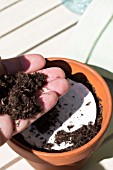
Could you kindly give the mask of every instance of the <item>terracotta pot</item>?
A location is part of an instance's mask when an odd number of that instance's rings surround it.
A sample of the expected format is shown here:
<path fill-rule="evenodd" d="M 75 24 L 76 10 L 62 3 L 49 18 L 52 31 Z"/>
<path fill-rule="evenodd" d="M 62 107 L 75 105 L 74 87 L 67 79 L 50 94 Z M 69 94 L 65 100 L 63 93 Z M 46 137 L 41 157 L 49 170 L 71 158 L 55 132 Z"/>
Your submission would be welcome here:
<path fill-rule="evenodd" d="M 53 60 L 51 61 L 47 61 L 47 67 L 56 66 L 60 66 L 66 73 L 67 74 L 74 74 L 80 72 L 84 74 L 85 74 L 89 81 L 94 87 L 97 95 L 102 100 L 101 103 L 103 107 L 102 115 L 103 117 L 102 125 L 101 129 L 97 135 L 89 142 L 83 146 L 77 149 L 71 151 L 60 153 L 48 153 L 35 150 L 32 149 L 25 146 L 17 141 L 13 138 L 8 142 L 9 146 L 16 152 L 27 160 L 28 160 L 30 164 L 35 168 L 33 169 L 42 170 L 70 170 L 78 170 L 90 156 L 99 146 L 102 142 L 105 136 L 105 133 L 107 129 L 110 122 L 112 111 L 112 102 L 110 93 L 107 85 L 104 80 L 98 73 L 88 66 L 79 62 L 73 60 L 61 58 L 51 58 L 48 60 Z"/>

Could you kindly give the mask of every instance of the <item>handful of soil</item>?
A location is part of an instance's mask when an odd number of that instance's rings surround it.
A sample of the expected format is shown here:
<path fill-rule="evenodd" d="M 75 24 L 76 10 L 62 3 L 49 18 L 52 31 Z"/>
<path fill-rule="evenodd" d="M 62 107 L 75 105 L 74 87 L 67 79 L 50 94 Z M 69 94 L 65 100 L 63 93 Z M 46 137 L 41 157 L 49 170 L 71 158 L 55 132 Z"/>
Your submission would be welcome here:
<path fill-rule="evenodd" d="M 0 114 L 8 114 L 14 120 L 22 119 L 26 119 L 31 117 L 37 114 L 42 110 L 41 106 L 39 106 L 37 102 L 36 103 L 37 97 L 36 92 L 42 88 L 46 83 L 46 78 L 48 77 L 44 74 L 35 72 L 36 73 L 30 74 L 26 74 L 22 72 L 19 72 L 11 76 L 10 74 L 0 75 Z"/>

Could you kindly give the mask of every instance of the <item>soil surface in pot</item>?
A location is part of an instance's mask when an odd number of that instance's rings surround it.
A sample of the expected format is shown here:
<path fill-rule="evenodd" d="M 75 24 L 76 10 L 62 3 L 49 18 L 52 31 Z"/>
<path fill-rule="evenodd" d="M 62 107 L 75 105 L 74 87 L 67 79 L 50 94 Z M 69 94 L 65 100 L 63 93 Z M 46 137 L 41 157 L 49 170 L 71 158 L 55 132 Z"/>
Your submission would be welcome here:
<path fill-rule="evenodd" d="M 72 150 L 84 145 L 85 144 L 91 140 L 99 131 L 101 127 L 102 119 L 102 110 L 101 101 L 97 96 L 95 92 L 95 90 L 88 80 L 85 75 L 81 73 L 77 73 L 77 74 L 71 76 L 68 80 L 70 84 L 71 87 L 68 93 L 67 93 L 62 97 L 59 100 L 55 107 L 31 125 L 24 131 L 20 134 L 15 135 L 14 138 L 23 144 L 34 149 L 42 151 L 51 152 L 62 152 Z M 95 112 L 95 108 L 96 110 L 96 118 L 94 113 L 93 118 L 91 118 L 90 113 Z M 92 101 L 94 100 L 95 102 Z"/>

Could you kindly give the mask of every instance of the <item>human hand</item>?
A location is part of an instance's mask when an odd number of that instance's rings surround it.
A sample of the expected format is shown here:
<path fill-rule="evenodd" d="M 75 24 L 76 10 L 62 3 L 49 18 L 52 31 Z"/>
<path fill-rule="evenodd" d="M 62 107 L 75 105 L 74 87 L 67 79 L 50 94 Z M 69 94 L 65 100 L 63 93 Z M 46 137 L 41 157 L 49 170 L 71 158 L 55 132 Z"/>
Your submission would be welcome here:
<path fill-rule="evenodd" d="M 21 119 L 19 121 L 19 126 L 17 126 L 17 120 L 12 120 L 9 115 L 6 114 L 0 115 L 0 146 L 2 145 L 10 139 L 13 135 L 22 131 L 26 128 L 33 122 L 51 109 L 56 103 L 58 99 L 58 97 L 66 93 L 69 87 L 69 85 L 66 79 L 65 78 L 65 74 L 62 69 L 56 67 L 44 69 L 42 69 L 44 66 L 46 62 L 44 58 L 40 55 L 36 55 L 35 54 L 31 55 L 25 55 L 18 57 L 15 58 L 2 60 L 3 65 L 4 65 L 7 72 L 11 74 L 13 74 L 19 71 L 23 71 L 26 73 L 31 73 L 37 71 L 41 73 L 43 73 L 47 75 L 47 84 L 43 87 L 48 89 L 48 91 L 47 92 L 43 92 L 39 98 L 40 100 L 40 97 L 43 102 L 44 108 L 42 112 L 36 115 L 36 116 L 25 120 Z M 1 73 L 3 70 L 3 68 L 1 68 Z"/>

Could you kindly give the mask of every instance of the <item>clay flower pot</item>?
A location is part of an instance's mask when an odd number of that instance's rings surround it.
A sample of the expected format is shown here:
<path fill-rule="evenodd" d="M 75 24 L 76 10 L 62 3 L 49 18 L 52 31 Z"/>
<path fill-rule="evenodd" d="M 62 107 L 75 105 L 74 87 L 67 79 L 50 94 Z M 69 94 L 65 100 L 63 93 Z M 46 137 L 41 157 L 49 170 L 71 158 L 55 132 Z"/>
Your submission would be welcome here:
<path fill-rule="evenodd" d="M 101 103 L 103 108 L 102 113 L 102 117 L 103 117 L 101 129 L 98 133 L 91 141 L 84 145 L 74 150 L 61 153 L 48 153 L 35 150 L 31 148 L 29 148 L 22 144 L 17 141 L 13 138 L 8 142 L 9 146 L 16 152 L 28 161 L 34 168 L 34 169 L 41 170 L 73 170 L 78 170 L 96 149 L 97 149 L 104 139 L 105 135 L 105 133 L 109 125 L 111 117 L 112 111 L 112 102 L 110 93 L 107 85 L 104 80 L 98 73 L 88 66 L 77 61 L 68 59 L 60 58 L 50 58 L 51 61 L 47 61 L 47 67 L 56 66 L 63 68 L 67 75 L 68 74 L 74 74 L 80 72 L 84 74 L 88 79 L 95 89 L 97 96 L 102 100 Z"/>

